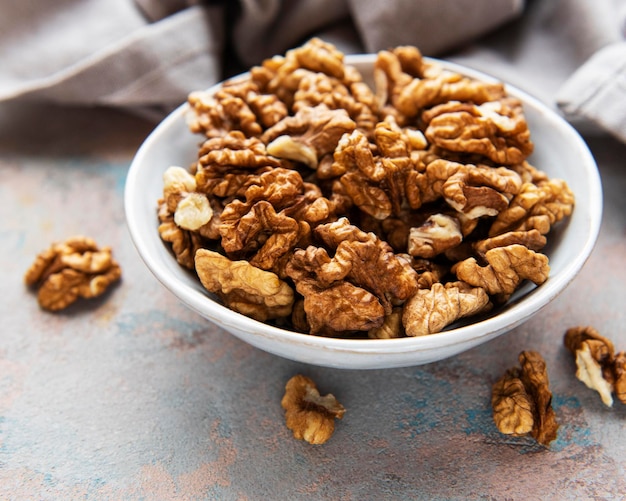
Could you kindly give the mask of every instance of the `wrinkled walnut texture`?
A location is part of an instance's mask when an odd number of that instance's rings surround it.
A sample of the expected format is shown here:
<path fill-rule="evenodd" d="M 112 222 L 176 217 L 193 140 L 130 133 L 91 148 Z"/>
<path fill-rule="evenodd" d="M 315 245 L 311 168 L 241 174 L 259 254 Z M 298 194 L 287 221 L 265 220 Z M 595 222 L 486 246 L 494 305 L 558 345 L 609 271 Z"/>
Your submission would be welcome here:
<path fill-rule="evenodd" d="M 613 343 L 607 338 L 599 334 L 597 330 L 590 326 L 577 326 L 567 330 L 564 336 L 564 345 L 575 357 L 577 366 L 576 377 L 588 387 L 598 392 L 603 403 L 609 407 L 613 405 L 613 393 L 620 402 L 626 403 L 626 352 L 615 353 Z"/>
<path fill-rule="evenodd" d="M 529 434 L 540 444 L 547 446 L 556 439 L 559 426 L 552 405 L 552 394 L 549 388 L 549 381 L 545 362 L 539 353 L 531 351 L 520 352 L 518 359 L 521 366 L 508 369 L 503 377 L 493 385 L 491 398 L 494 422 L 501 433 L 518 436 Z"/>
<path fill-rule="evenodd" d="M 82 236 L 75 236 L 61 243 L 54 243 L 49 248 L 38 255 L 35 261 L 24 275 L 25 284 L 38 288 L 37 298 L 41 308 L 52 311 L 58 311 L 66 308 L 80 298 L 94 298 L 104 293 L 110 286 L 121 278 L 121 270 L 118 264 L 112 257 L 112 250 L 108 247 L 99 248 L 93 239 Z"/>
<path fill-rule="evenodd" d="M 564 181 L 550 178 L 526 160 L 534 148 L 521 102 L 508 94 L 500 82 L 485 82 L 445 69 L 423 56 L 417 47 L 403 46 L 378 52 L 374 65 L 372 86 L 335 46 L 315 37 L 302 46 L 265 60 L 245 75 L 231 79 L 212 91 L 196 91 L 189 94 L 187 118 L 190 131 L 202 135 L 195 162 L 189 168 L 171 167 L 164 174 L 163 196 L 158 205 L 159 232 L 181 265 L 202 275 L 201 282 L 229 307 L 257 319 L 314 335 L 379 338 L 433 334 L 463 318 L 475 316 L 505 302 L 526 279 L 540 286 L 549 275 L 548 257 L 542 253 L 552 227 L 572 213 L 575 198 Z M 259 283 L 265 279 L 279 287 L 270 294 Z"/>
<path fill-rule="evenodd" d="M 323 444 L 332 436 L 335 426 L 335 419 L 341 419 L 345 413 L 345 409 L 332 394 L 321 396 L 313 380 L 303 375 L 296 375 L 287 382 L 281 404 L 285 412 L 286 425 L 293 433 L 294 437 L 312 444 Z"/>

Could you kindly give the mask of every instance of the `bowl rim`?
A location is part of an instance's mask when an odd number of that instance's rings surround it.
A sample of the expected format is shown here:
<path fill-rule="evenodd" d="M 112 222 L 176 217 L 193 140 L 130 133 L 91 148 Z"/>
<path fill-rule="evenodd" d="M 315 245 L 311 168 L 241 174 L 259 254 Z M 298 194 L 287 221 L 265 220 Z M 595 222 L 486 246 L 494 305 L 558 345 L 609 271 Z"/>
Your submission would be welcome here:
<path fill-rule="evenodd" d="M 162 133 L 184 117 L 188 104 L 183 102 L 158 124 L 139 147 L 130 165 L 125 183 L 124 202 L 127 226 L 134 245 L 145 264 L 161 284 L 192 310 L 223 328 L 251 332 L 258 336 L 301 346 L 305 345 L 324 350 L 357 354 L 381 353 L 388 354 L 421 351 L 460 344 L 479 339 L 492 337 L 496 334 L 513 329 L 545 306 L 564 290 L 575 277 L 588 259 L 596 243 L 600 229 L 603 207 L 601 178 L 595 161 L 585 141 L 575 129 L 553 109 L 531 95 L 511 84 L 504 82 L 508 94 L 520 98 L 523 102 L 537 109 L 548 122 L 559 127 L 580 150 L 581 162 L 589 167 L 584 171 L 588 177 L 590 209 L 588 223 L 589 230 L 579 253 L 555 276 L 551 275 L 540 287 L 535 287 L 523 296 L 524 300 L 508 304 L 505 311 L 482 320 L 431 335 L 388 339 L 353 338 L 338 338 L 319 336 L 288 330 L 256 320 L 234 311 L 199 291 L 178 280 L 172 280 L 167 268 L 156 265 L 148 243 L 141 238 L 142 232 L 140 219 L 134 210 L 133 197 L 141 182 L 140 167 L 149 151 Z M 450 70 L 485 81 L 503 81 L 481 71 L 449 61 L 432 58 L 423 58 Z M 345 64 L 371 64 L 375 60 L 376 54 L 345 55 Z M 206 89 L 210 91 L 219 88 L 222 81 Z M 230 79 L 246 76 L 246 72 Z"/>

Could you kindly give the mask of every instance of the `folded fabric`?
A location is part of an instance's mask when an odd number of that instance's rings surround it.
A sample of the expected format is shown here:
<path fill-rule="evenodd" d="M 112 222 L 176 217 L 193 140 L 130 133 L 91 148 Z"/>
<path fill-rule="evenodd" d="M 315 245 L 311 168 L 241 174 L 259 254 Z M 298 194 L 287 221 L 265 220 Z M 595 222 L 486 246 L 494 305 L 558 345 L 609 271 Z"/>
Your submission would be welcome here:
<path fill-rule="evenodd" d="M 182 101 L 190 89 L 204 87 L 220 79 L 223 45 L 223 16 L 221 7 L 191 7 L 173 14 L 157 22 L 148 22 L 134 4 L 124 0 L 83 0 L 59 2 L 40 1 L 42 11 L 26 12 L 25 3 L 2 1 L 19 21 L 12 29 L 0 29 L 0 46 L 3 64 L 0 70 L 0 100 L 25 99 L 86 106 L 101 105 L 123 107 L 159 107 L 166 110 Z M 3 23 L 9 24 L 5 15 Z"/>
<path fill-rule="evenodd" d="M 238 2 L 200 2 L 188 0 L 34 0 L 27 2 L 0 1 L 3 15 L 0 19 L 0 48 L 3 63 L 0 69 L 0 101 L 16 99 L 42 100 L 72 105 L 103 105 L 125 107 L 161 107 L 165 110 L 183 101 L 189 91 L 209 86 L 222 78 L 226 72 L 244 69 L 270 56 L 282 53 L 310 37 L 327 31 L 340 44 L 349 38 L 343 47 L 351 51 L 363 51 L 362 38 L 368 51 L 404 42 L 423 45 L 429 51 L 440 50 L 486 32 L 520 12 L 522 0 L 500 0 L 494 10 L 491 0 L 391 0 L 386 2 L 345 0 L 242 0 Z M 223 60 L 226 42 L 237 57 L 237 62 Z M 459 23 L 469 6 L 475 14 Z M 335 30 L 340 25 L 347 25 L 349 29 Z M 448 29 L 457 22 L 460 29 Z"/>
<path fill-rule="evenodd" d="M 440 56 L 480 69 L 532 93 L 584 130 L 592 123 L 626 142 L 625 39 L 626 0 L 426 0 L 221 0 L 31 0 L 27 2 L 0 0 L 0 57 L 0 101 L 35 100 L 82 106 L 104 105 L 153 112 L 159 117 L 183 101 L 191 90 L 200 89 L 298 45 L 315 35 L 325 39 L 347 53 L 376 51 L 399 45 L 416 45 L 425 55 Z"/>
<path fill-rule="evenodd" d="M 566 117 L 574 123 L 584 120 L 589 120 L 596 124 L 622 141 L 626 143 L 626 41 L 607 46 L 596 53 L 575 72 L 560 89 L 556 97 L 557 104 L 563 111 Z"/>

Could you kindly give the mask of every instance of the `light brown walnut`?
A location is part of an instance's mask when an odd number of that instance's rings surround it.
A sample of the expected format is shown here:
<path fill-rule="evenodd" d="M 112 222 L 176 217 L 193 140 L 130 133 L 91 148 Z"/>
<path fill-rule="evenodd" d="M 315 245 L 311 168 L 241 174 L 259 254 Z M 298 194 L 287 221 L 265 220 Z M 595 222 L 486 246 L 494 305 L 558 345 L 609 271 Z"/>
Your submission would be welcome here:
<path fill-rule="evenodd" d="M 385 316 L 383 323 L 380 327 L 373 328 L 368 331 L 368 337 L 372 339 L 390 339 L 404 337 L 406 336 L 402 322 L 402 307 L 395 307 L 390 314 Z"/>
<path fill-rule="evenodd" d="M 58 311 L 66 308 L 80 298 L 93 298 L 101 295 L 113 284 L 121 279 L 121 269 L 118 263 L 113 259 L 110 247 L 99 248 L 93 239 L 82 236 L 74 236 L 64 242 L 52 244 L 48 249 L 39 254 L 24 276 L 25 283 L 29 286 L 38 288 L 37 296 L 39 305 L 44 309 L 52 311 Z"/>
<path fill-rule="evenodd" d="M 477 287 L 482 287 L 491 295 L 501 294 L 506 295 L 512 294 L 523 280 L 529 280 L 538 285 L 546 281 L 549 274 L 548 258 L 543 254 L 535 252 L 520 244 L 515 244 L 488 250 L 484 256 L 487 266 L 482 266 L 473 258 L 469 258 L 454 265 L 452 270 L 460 280 Z"/>
<path fill-rule="evenodd" d="M 436 63 L 426 62 L 417 48 L 404 46 L 387 51 L 379 51 L 374 67 L 374 80 L 379 107 L 384 110 L 386 104 L 390 104 L 401 120 L 406 120 L 416 117 L 423 109 L 451 101 L 466 101 L 480 104 L 487 101 L 493 101 L 504 96 L 503 84 L 479 81 L 439 67 Z"/>
<path fill-rule="evenodd" d="M 552 394 L 549 387 L 549 380 L 545 362 L 539 353 L 532 351 L 525 351 L 520 353 L 519 358 L 520 367 L 515 367 L 507 370 L 503 377 L 493 385 L 491 398 L 494 422 L 501 433 L 509 435 L 520 436 L 529 434 L 540 444 L 547 446 L 556 439 L 559 426 L 552 405 Z"/>
<path fill-rule="evenodd" d="M 495 163 L 502 165 L 520 164 L 533 152 L 533 144 L 530 139 L 530 133 L 519 101 L 513 98 L 507 98 L 478 105 L 469 103 L 451 102 L 440 105 L 422 114 L 422 120 L 428 124 L 425 133 L 428 140 L 443 149 L 458 152 L 483 155 Z"/>
<path fill-rule="evenodd" d="M 394 253 L 389 245 L 372 233 L 367 233 L 350 224 L 348 218 L 340 218 L 338 221 L 318 226 L 314 232 L 335 255 L 327 262 L 321 264 L 315 272 L 319 282 L 325 285 L 342 280 L 347 280 L 373 293 L 385 308 L 386 312 L 390 313 L 392 304 L 404 301 L 413 295 L 417 287 L 417 275 L 409 260 L 400 255 Z"/>
<path fill-rule="evenodd" d="M 525 231 L 536 229 L 543 234 L 547 234 L 555 223 L 572 214 L 574 203 L 574 196 L 566 182 L 558 179 L 545 180 L 535 184 L 528 182 L 522 185 L 519 192 L 515 194 L 507 208 L 499 213 L 493 222 L 489 231 L 490 237 L 509 231 Z"/>
<path fill-rule="evenodd" d="M 200 231 L 192 231 L 184 229 L 177 225 L 174 219 L 174 215 L 169 212 L 167 205 L 162 199 L 158 207 L 158 212 L 159 222 L 158 231 L 161 239 L 170 245 L 177 261 L 180 265 L 188 269 L 193 270 L 195 265 L 194 260 L 195 252 L 204 246 L 204 239 Z"/>
<path fill-rule="evenodd" d="M 320 73 L 333 78 L 347 85 L 351 84 L 355 73 L 347 71 L 343 53 L 333 45 L 318 38 L 312 38 L 303 45 L 287 51 L 284 56 L 277 56 L 264 60 L 260 66 L 256 66 L 251 69 L 252 80 L 265 94 L 275 94 L 291 110 L 302 79 L 312 74 Z"/>
<path fill-rule="evenodd" d="M 292 288 L 273 273 L 262 270 L 243 260 L 233 261 L 219 253 L 205 249 L 199 249 L 195 255 L 195 268 L 202 285 L 209 291 L 221 298 L 225 305 L 238 312 L 260 321 L 290 316 L 294 300 L 294 294 Z"/>
<path fill-rule="evenodd" d="M 377 296 L 363 288 L 339 277 L 335 280 L 323 282 L 319 278 L 319 272 L 323 266 L 327 266 L 332 262 L 325 248 L 310 246 L 305 249 L 296 249 L 286 267 L 286 273 L 293 281 L 297 291 L 304 299 L 303 305 L 311 334 L 330 333 L 340 334 L 346 332 L 367 331 L 373 328 L 380 327 L 384 321 L 385 309 Z"/>
<path fill-rule="evenodd" d="M 213 215 L 213 210 L 210 202 L 206 195 L 196 191 L 196 184 L 195 177 L 186 170 L 181 167 L 175 166 L 171 166 L 163 173 L 163 199 L 167 207 L 167 210 L 173 214 L 174 222 L 182 229 L 194 231 L 209 223 Z"/>
<path fill-rule="evenodd" d="M 404 304 L 402 320 L 407 336 L 423 336 L 440 332 L 447 326 L 464 317 L 473 315 L 486 310 L 490 307 L 490 300 L 483 288 L 471 286 L 462 282 L 451 282 L 444 284 L 435 282 L 430 289 L 420 289 Z"/>
<path fill-rule="evenodd" d="M 261 94 L 259 87 L 248 76 L 226 81 L 216 92 L 212 93 L 208 91 L 193 91 L 188 97 L 189 110 L 187 114 L 188 126 L 192 132 L 201 133 L 210 138 L 222 136 L 233 130 L 239 130 L 249 137 L 260 135 L 264 129 L 270 127 L 283 118 L 288 114 L 287 106 L 273 94 Z"/>
<path fill-rule="evenodd" d="M 532 229 L 528 231 L 512 231 L 477 241 L 472 243 L 473 248 L 478 254 L 484 258 L 486 252 L 497 247 L 505 247 L 511 245 L 518 244 L 536 252 L 540 251 L 547 244 L 547 238 L 536 229 Z"/>
<path fill-rule="evenodd" d="M 237 86 L 224 85 L 218 92 L 212 93 L 205 91 L 197 91 L 190 93 L 188 97 L 189 111 L 187 115 L 187 123 L 192 132 L 204 134 L 207 138 L 219 137 L 233 130 L 239 130 L 247 136 L 258 136 L 263 129 L 256 116 L 244 98 L 229 91 Z M 249 82 L 245 82 L 246 85 L 254 85 Z M 237 87 L 243 84 L 238 82 Z"/>
<path fill-rule="evenodd" d="M 350 118 L 355 122 L 357 128 L 368 133 L 372 132 L 378 120 L 375 98 L 370 88 L 361 79 L 359 74 L 352 83 L 346 84 L 337 79 L 321 73 L 308 73 L 303 76 L 299 83 L 298 89 L 295 94 L 292 108 L 295 113 L 303 109 L 312 108 L 322 105 L 331 110 L 345 110 Z M 345 67 L 348 72 L 353 67 Z"/>
<path fill-rule="evenodd" d="M 588 387 L 598 392 L 603 403 L 609 407 L 613 405 L 613 392 L 622 403 L 626 403 L 626 352 L 615 353 L 614 346 L 611 340 L 603 336 L 594 328 L 590 326 L 579 326 L 568 329 L 564 336 L 564 344 L 569 351 L 575 355 L 577 368 L 576 377 Z"/>
<path fill-rule="evenodd" d="M 305 376 L 298 374 L 290 379 L 285 386 L 285 393 L 281 401 L 281 405 L 285 411 L 286 424 L 296 439 L 303 440 L 311 444 L 322 444 L 328 441 L 334 432 L 335 426 L 335 419 L 342 419 L 345 413 L 345 409 L 332 394 L 321 396 L 313 380 Z"/>
<path fill-rule="evenodd" d="M 404 115 L 410 117 L 416 117 L 423 109 L 451 101 L 473 102 L 479 104 L 497 100 L 504 97 L 503 84 L 479 81 L 448 70 L 440 70 L 434 68 L 423 78 L 413 78 L 409 84 L 394 91 L 393 105 Z"/>

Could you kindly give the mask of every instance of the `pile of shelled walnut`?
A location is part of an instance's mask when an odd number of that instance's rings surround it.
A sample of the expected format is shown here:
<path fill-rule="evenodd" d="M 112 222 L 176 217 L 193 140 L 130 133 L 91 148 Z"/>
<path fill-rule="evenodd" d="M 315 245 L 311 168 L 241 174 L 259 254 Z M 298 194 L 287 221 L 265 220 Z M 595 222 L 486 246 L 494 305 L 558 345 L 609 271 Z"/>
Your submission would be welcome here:
<path fill-rule="evenodd" d="M 481 314 L 508 300 L 524 279 L 541 285 L 549 275 L 548 257 L 540 252 L 553 225 L 571 214 L 575 198 L 564 181 L 553 179 L 526 161 L 533 148 L 521 101 L 508 95 L 503 84 L 473 79 L 443 68 L 422 56 L 416 47 L 404 46 L 377 53 L 371 87 L 356 67 L 345 63 L 343 53 L 318 38 L 264 62 L 245 75 L 223 83 L 216 91 L 199 91 L 189 94 L 189 130 L 204 137 L 192 166 L 171 166 L 164 174 L 164 192 L 158 208 L 160 238 L 169 243 L 180 265 L 196 271 L 203 285 L 234 311 L 293 330 L 323 336 L 387 338 L 433 334 L 464 317 Z"/>

